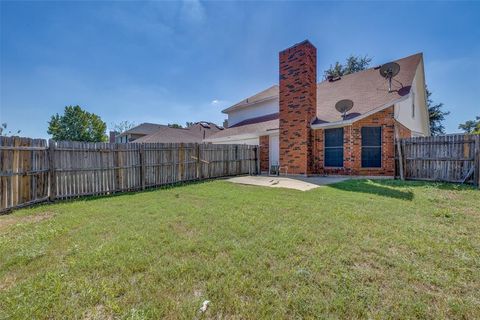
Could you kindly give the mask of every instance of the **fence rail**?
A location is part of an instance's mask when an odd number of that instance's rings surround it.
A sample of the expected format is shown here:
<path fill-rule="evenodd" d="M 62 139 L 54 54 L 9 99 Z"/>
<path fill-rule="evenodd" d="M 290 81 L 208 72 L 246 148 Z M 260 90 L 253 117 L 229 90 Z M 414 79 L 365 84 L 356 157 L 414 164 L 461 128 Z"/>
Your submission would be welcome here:
<path fill-rule="evenodd" d="M 397 170 L 401 165 L 405 179 L 436 181 L 452 182 L 459 183 L 470 183 L 479 186 L 480 182 L 479 172 L 480 170 L 480 135 L 462 135 L 450 135 L 430 137 L 419 137 L 402 139 L 399 141 L 400 147 L 397 151 Z"/>
<path fill-rule="evenodd" d="M 91 143 L 63 141 L 59 142 L 36 139 L 13 137 L 0 137 L 0 212 L 44 201 L 91 195 L 102 195 L 137 190 L 181 182 L 244 174 L 256 174 L 258 166 L 258 147 L 245 145 L 220 145 L 185 143 L 153 143 L 143 144 Z"/>

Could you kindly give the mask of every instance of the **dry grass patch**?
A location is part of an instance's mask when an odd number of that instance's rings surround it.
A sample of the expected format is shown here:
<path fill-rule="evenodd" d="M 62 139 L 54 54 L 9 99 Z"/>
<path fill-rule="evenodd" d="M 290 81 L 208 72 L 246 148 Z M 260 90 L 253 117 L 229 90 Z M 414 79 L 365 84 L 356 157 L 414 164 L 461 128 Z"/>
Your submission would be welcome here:
<path fill-rule="evenodd" d="M 53 218 L 55 213 L 46 211 L 48 212 L 41 212 L 33 214 L 26 216 L 21 216 L 10 214 L 0 215 L 0 232 L 6 231 L 9 227 L 14 226 L 20 224 L 37 223 Z"/>

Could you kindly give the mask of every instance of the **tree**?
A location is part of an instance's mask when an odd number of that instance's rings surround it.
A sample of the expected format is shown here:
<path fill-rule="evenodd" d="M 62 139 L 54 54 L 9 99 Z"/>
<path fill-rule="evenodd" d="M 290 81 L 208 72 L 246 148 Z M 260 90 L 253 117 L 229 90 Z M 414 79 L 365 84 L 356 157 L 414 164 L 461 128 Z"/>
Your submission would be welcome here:
<path fill-rule="evenodd" d="M 186 128 L 188 128 L 194 125 L 196 123 L 192 122 L 186 122 Z"/>
<path fill-rule="evenodd" d="M 60 141 L 58 140 L 93 142 L 102 142 L 107 141 L 107 137 L 105 133 L 106 129 L 106 123 L 102 121 L 98 115 L 87 112 L 77 105 L 78 106 L 66 106 L 64 110 L 64 114 L 62 115 L 57 114 L 52 116 L 49 122 L 48 133 L 52 135 L 53 140 Z"/>
<path fill-rule="evenodd" d="M 334 77 L 338 77 L 353 73 L 367 69 L 373 59 L 367 56 L 360 57 L 362 56 L 356 56 L 350 55 L 346 60 L 344 65 L 337 61 L 334 66 L 330 65 L 330 68 L 324 71 L 324 75 L 325 79 L 330 76 Z"/>
<path fill-rule="evenodd" d="M 7 127 L 8 127 L 7 123 L 2 123 L 0 126 L 0 136 L 10 136 L 18 134 L 22 131 L 20 130 L 15 131 L 17 132 L 12 132 L 11 130 L 7 131 Z"/>
<path fill-rule="evenodd" d="M 437 103 L 435 104 L 431 98 L 431 92 L 426 88 L 427 99 L 427 103 L 429 115 L 430 126 L 431 134 L 434 135 L 438 135 L 445 134 L 445 129 L 442 123 L 445 119 L 446 116 L 451 113 L 448 111 L 443 111 L 442 109 L 444 105 L 443 103 Z"/>
<path fill-rule="evenodd" d="M 175 128 L 182 128 L 182 125 L 177 124 L 173 123 L 175 124 L 168 124 L 168 127 Z"/>
<path fill-rule="evenodd" d="M 470 134 L 480 134 L 480 116 L 476 116 L 476 120 L 469 120 L 462 124 L 460 124 L 458 128 L 464 131 L 465 133 Z"/>
<path fill-rule="evenodd" d="M 117 132 L 122 133 L 131 129 L 136 126 L 134 122 L 130 122 L 126 120 L 118 123 L 112 123 L 111 126 L 113 129 L 113 131 Z"/>

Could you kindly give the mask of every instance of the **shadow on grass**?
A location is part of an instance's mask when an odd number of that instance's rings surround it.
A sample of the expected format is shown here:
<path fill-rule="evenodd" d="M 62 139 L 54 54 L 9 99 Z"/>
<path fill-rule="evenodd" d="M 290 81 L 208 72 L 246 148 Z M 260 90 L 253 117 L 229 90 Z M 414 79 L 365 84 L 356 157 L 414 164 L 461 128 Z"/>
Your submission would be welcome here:
<path fill-rule="evenodd" d="M 330 185 L 329 187 L 340 190 L 345 191 L 370 194 L 387 197 L 404 200 L 412 201 L 414 196 L 412 191 L 408 191 L 400 190 L 394 187 L 400 187 L 401 185 L 390 184 L 388 180 L 350 180 Z"/>
<path fill-rule="evenodd" d="M 147 187 L 144 190 L 140 189 L 128 191 L 121 191 L 109 193 L 92 195 L 80 195 L 67 198 L 60 198 L 53 201 L 46 201 L 40 202 L 26 206 L 19 207 L 15 208 L 11 208 L 7 210 L 0 212 L 0 216 L 8 215 L 15 211 L 23 209 L 33 209 L 45 206 L 53 205 L 61 203 L 81 202 L 86 201 L 93 201 L 106 198 L 112 198 L 122 196 L 132 196 L 137 195 L 143 193 L 154 192 L 158 190 L 177 188 L 186 187 L 186 186 L 203 184 L 220 178 L 212 178 L 210 179 L 198 180 L 194 180 L 179 182 L 157 186 L 153 186 Z"/>
<path fill-rule="evenodd" d="M 425 181 L 415 180 L 411 180 L 403 181 L 395 179 L 396 180 L 387 179 L 389 180 L 375 180 L 375 184 L 380 184 L 385 186 L 398 187 L 396 188 L 408 187 L 412 188 L 417 187 L 422 187 L 434 189 L 454 191 L 466 191 L 475 190 L 476 188 L 474 185 L 445 182 Z"/>
<path fill-rule="evenodd" d="M 147 187 L 143 190 L 141 189 L 129 191 L 121 191 L 109 194 L 104 194 L 85 196 L 80 196 L 75 198 L 71 200 L 89 201 L 106 198 L 109 198 L 121 196 L 130 196 L 137 195 L 143 193 L 154 192 L 160 190 L 179 188 L 188 186 L 193 185 L 197 185 L 204 184 L 211 181 L 215 180 L 215 178 L 211 178 L 213 179 L 195 180 L 185 181 L 172 183 L 158 186 L 151 186 Z"/>

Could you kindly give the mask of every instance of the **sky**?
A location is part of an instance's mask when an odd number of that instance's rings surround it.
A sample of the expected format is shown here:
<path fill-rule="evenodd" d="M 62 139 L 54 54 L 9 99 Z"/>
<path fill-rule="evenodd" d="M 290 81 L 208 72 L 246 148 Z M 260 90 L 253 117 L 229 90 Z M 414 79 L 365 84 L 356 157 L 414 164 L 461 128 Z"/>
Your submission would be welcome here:
<path fill-rule="evenodd" d="M 451 112 L 444 123 L 448 133 L 458 132 L 458 124 L 480 115 L 480 2 L 212 2 L 194 1 L 178 2 L 36 1 L 32 2 L 0 1 L 0 123 L 7 122 L 10 130 L 21 130 L 21 136 L 47 138 L 48 121 L 53 114 L 63 112 L 65 105 L 78 105 L 100 116 L 109 125 L 125 120 L 139 124 L 143 122 L 166 123 L 207 120 L 221 124 L 225 117 L 221 110 L 278 82 L 278 52 L 308 38 L 317 48 L 319 75 L 336 61 L 344 61 L 348 55 L 370 55 L 375 65 L 398 59 L 418 52 L 424 52 L 426 80 L 434 101 L 444 103 L 444 109 Z"/>

